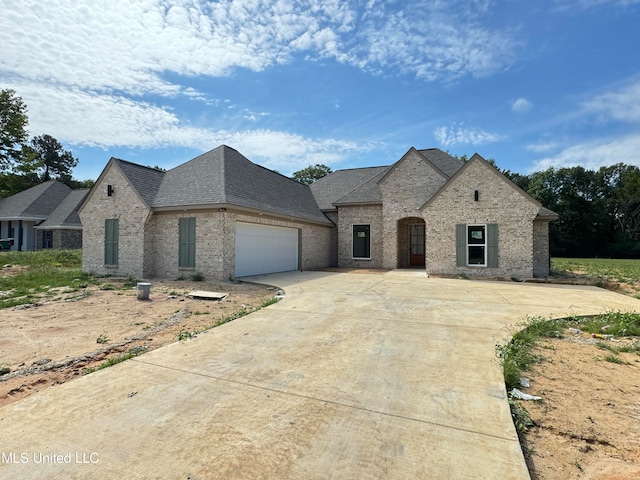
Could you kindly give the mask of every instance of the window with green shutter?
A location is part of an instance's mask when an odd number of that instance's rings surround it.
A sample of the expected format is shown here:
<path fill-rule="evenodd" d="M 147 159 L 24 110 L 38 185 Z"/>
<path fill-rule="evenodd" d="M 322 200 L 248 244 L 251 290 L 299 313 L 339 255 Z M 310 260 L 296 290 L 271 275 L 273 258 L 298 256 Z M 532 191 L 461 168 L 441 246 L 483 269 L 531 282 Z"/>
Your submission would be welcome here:
<path fill-rule="evenodd" d="M 458 267 L 471 266 L 498 268 L 498 224 L 476 225 L 456 224 L 456 264 Z"/>
<path fill-rule="evenodd" d="M 105 219 L 105 231 L 104 254 L 104 264 L 107 266 L 118 266 L 118 252 L 119 230 L 119 219 Z"/>
<path fill-rule="evenodd" d="M 196 227 L 196 221 L 195 217 L 179 218 L 179 268 L 191 269 L 195 268 Z"/>

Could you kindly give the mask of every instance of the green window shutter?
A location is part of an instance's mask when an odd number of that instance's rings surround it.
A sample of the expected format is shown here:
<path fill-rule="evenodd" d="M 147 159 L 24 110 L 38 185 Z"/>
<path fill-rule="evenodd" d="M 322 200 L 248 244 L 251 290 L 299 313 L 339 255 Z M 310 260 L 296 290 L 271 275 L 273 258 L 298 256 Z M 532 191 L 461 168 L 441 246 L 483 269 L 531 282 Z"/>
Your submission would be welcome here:
<path fill-rule="evenodd" d="M 467 260 L 467 254 L 466 250 L 467 246 L 466 237 L 466 224 L 456 224 L 456 267 L 462 267 L 466 266 Z"/>
<path fill-rule="evenodd" d="M 487 267 L 498 268 L 498 224 L 487 224 Z"/>
<path fill-rule="evenodd" d="M 179 218 L 179 268 L 195 268 L 195 229 L 196 231 L 195 222 L 195 217 L 191 217 L 187 218 Z"/>
<path fill-rule="evenodd" d="M 119 228 L 118 219 L 105 219 L 105 254 L 104 261 L 105 265 L 118 265 L 118 250 Z"/>

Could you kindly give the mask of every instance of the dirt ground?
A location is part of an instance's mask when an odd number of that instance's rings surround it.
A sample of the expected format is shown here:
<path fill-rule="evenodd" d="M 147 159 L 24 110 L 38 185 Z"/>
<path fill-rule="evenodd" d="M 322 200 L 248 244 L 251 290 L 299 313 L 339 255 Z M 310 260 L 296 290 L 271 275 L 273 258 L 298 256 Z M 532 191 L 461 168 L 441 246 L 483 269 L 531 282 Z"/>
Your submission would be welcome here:
<path fill-rule="evenodd" d="M 563 339 L 551 339 L 538 346 L 535 352 L 545 359 L 526 374 L 532 386 L 523 390 L 530 394 L 542 397 L 541 401 L 520 402 L 528 411 L 535 424 L 526 434 L 523 448 L 533 479 L 564 479 L 623 480 L 640 479 L 640 356 L 635 353 L 617 353 L 621 363 L 614 363 L 605 359 L 613 353 L 601 347 L 607 344 L 616 347 L 639 342 L 637 338 L 622 338 L 605 342 L 593 338 L 587 333 L 576 334 L 566 331 Z"/>
<path fill-rule="evenodd" d="M 33 393 L 76 378 L 110 359 L 130 352 L 139 353 L 177 341 L 179 334 L 186 335 L 195 331 L 201 331 L 225 316 L 244 308 L 250 310 L 275 295 L 276 291 L 265 286 L 239 283 L 215 284 L 204 282 L 153 282 L 148 300 L 138 300 L 136 289 L 123 287 L 123 283 L 109 278 L 110 286 L 91 286 L 75 292 L 60 291 L 55 297 L 36 304 L 3 310 L 0 314 L 0 371 L 10 369 L 8 373 L 0 375 L 0 407 L 16 401 Z M 187 293 L 199 290 L 230 293 L 222 302 L 189 298 Z"/>
<path fill-rule="evenodd" d="M 242 308 L 251 309 L 274 295 L 276 291 L 265 286 L 246 284 L 212 284 L 205 282 L 153 282 L 149 301 L 138 300 L 134 288 L 125 289 L 115 281 L 110 280 L 116 289 L 94 286 L 75 292 L 60 291 L 55 297 L 32 306 L 3 310 L 0 315 L 0 369 L 7 366 L 11 371 L 0 376 L 0 407 L 39 391 L 78 377 L 109 359 L 130 352 L 143 352 L 178 340 L 179 334 L 201 330 L 225 316 Z M 621 364 L 604 360 L 611 352 L 604 350 L 587 334 L 572 334 L 567 331 L 564 338 L 548 340 L 537 348 L 544 360 L 527 373 L 532 385 L 523 391 L 543 398 L 538 402 L 521 402 L 535 423 L 524 436 L 524 450 L 533 480 L 548 479 L 630 480 L 640 478 L 640 356 L 634 353 L 620 353 Z M 229 296 L 221 302 L 188 298 L 186 294 L 195 290 L 228 292 Z M 639 295 L 639 285 L 599 284 L 628 295 Z M 596 280 L 579 277 L 557 279 L 559 283 L 597 284 Z M 610 341 L 613 346 L 640 341 L 636 338 Z"/>

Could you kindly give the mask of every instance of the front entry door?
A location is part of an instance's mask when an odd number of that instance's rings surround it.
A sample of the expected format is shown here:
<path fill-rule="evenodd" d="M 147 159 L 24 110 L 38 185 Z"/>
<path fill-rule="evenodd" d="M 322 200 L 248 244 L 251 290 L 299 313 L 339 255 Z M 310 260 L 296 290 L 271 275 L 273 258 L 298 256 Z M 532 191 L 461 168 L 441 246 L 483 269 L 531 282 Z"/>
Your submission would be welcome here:
<path fill-rule="evenodd" d="M 409 226 L 410 254 L 410 266 L 425 266 L 425 224 L 414 224 Z"/>

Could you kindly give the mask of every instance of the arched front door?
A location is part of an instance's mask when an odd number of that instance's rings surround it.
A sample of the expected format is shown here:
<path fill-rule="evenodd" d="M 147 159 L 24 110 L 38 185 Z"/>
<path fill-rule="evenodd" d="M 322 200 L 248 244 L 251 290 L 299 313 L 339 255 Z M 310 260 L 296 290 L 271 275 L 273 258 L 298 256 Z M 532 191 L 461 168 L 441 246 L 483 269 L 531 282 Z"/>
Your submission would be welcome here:
<path fill-rule="evenodd" d="M 417 267 L 425 267 L 425 222 L 422 218 L 416 217 L 407 217 L 398 221 L 398 268 Z"/>
<path fill-rule="evenodd" d="M 424 222 L 420 224 L 409 224 L 409 242 L 410 246 L 409 265 L 412 266 L 425 266 L 425 225 Z"/>

